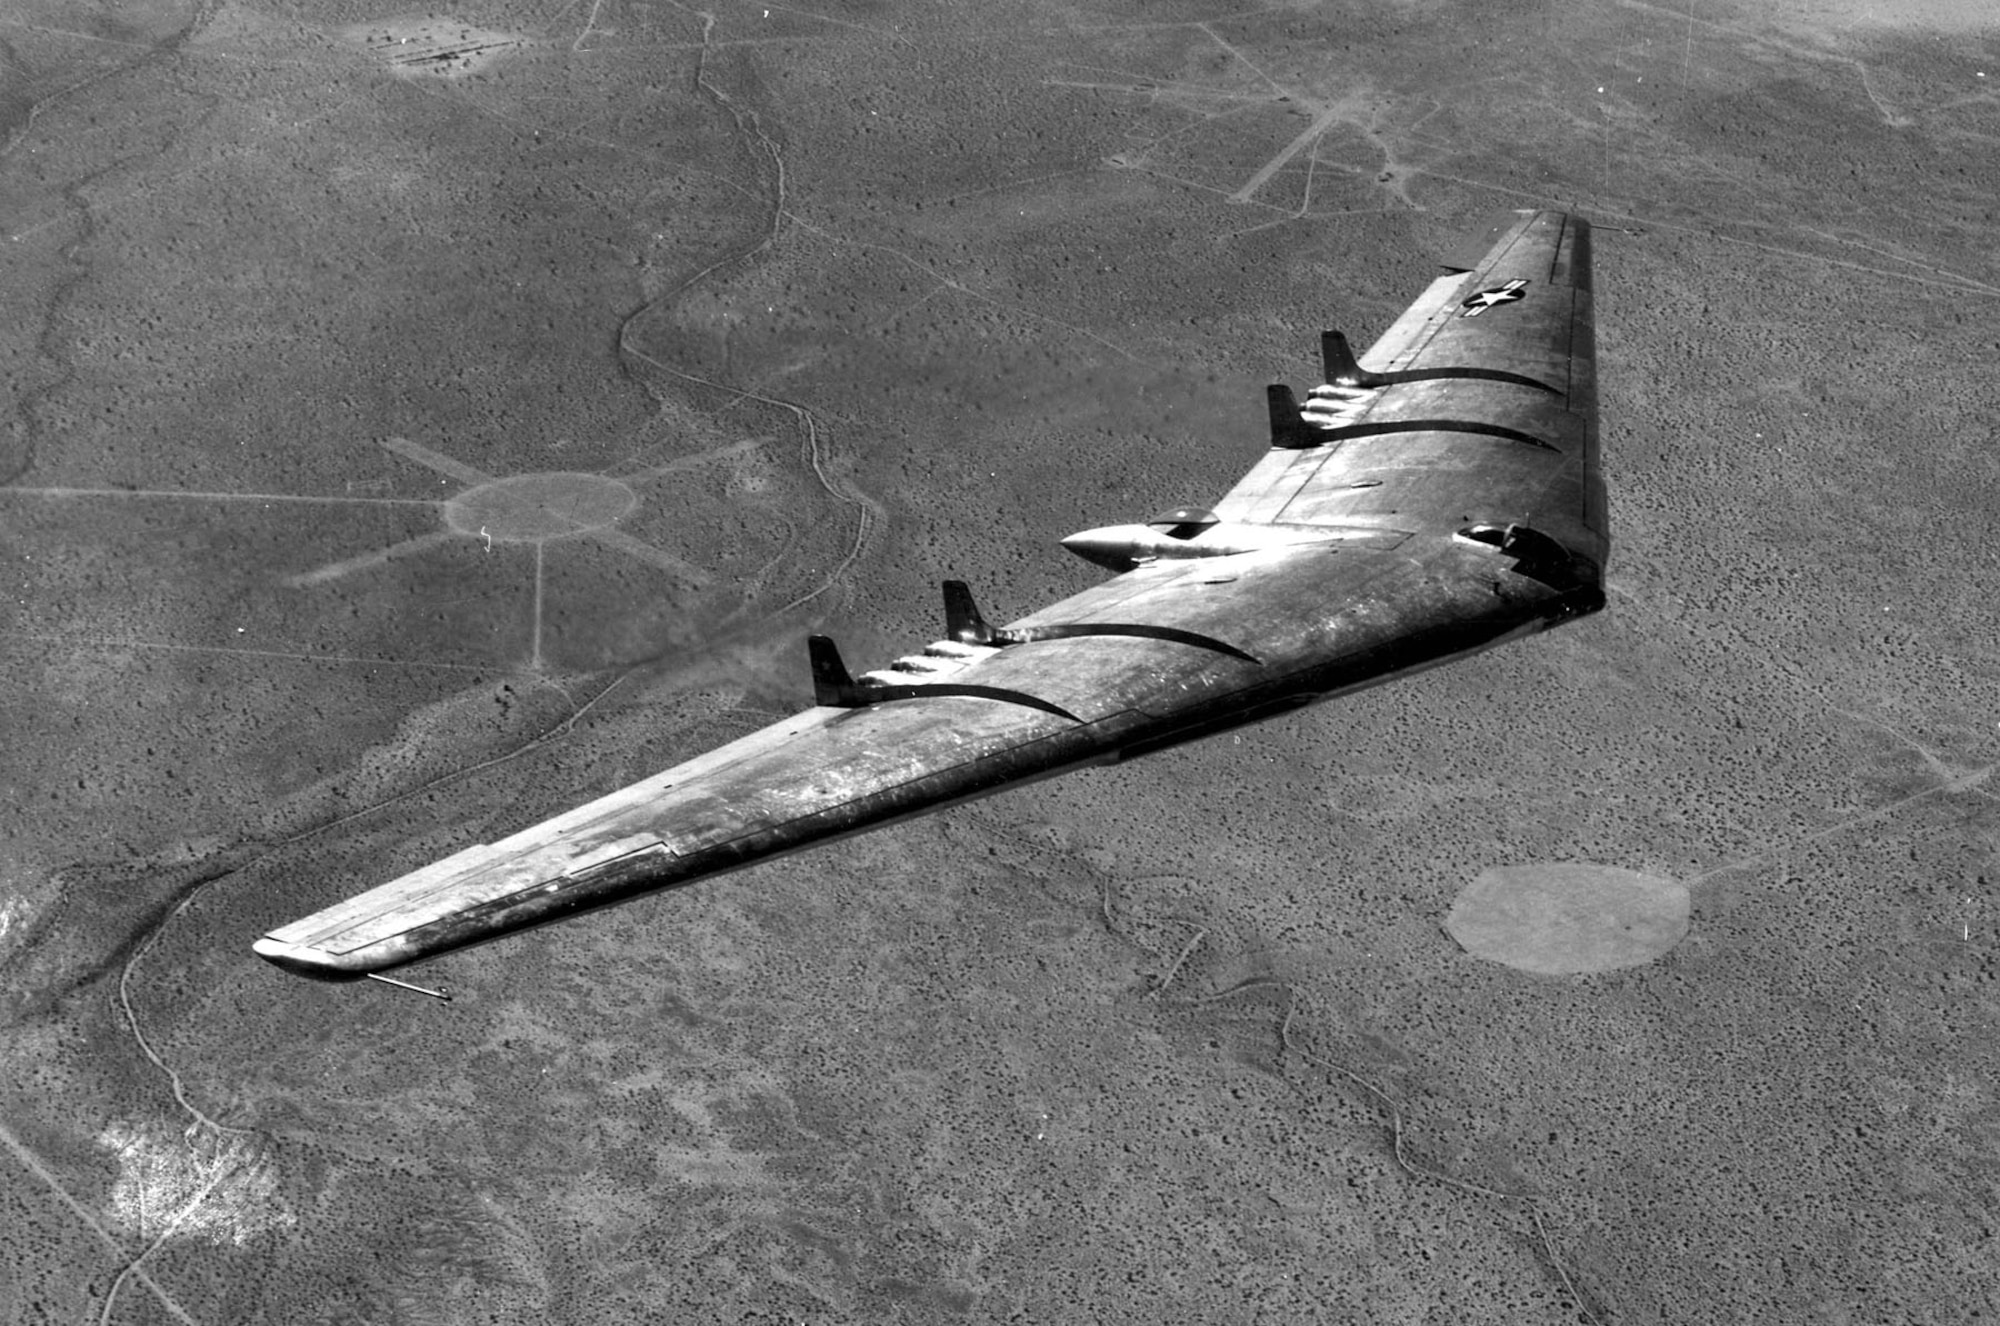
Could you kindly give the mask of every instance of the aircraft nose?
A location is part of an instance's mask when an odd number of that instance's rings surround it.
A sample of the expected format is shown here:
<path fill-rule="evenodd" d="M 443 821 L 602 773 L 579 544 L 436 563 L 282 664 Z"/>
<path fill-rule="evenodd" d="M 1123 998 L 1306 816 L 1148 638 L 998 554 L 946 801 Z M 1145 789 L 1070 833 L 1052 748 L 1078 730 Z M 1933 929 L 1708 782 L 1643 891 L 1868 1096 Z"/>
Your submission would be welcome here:
<path fill-rule="evenodd" d="M 1061 547 L 1085 560 L 1115 571 L 1126 571 L 1135 566 L 1133 526 L 1097 528 L 1078 532 L 1061 540 Z"/>

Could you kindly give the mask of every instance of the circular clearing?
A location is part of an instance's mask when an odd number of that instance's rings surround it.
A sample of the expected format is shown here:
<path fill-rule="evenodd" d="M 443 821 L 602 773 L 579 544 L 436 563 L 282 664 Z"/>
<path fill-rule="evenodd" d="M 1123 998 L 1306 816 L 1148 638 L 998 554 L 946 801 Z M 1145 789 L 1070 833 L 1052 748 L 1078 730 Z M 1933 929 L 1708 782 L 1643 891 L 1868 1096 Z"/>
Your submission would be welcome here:
<path fill-rule="evenodd" d="M 515 476 L 480 485 L 450 499 L 445 505 L 444 518 L 454 531 L 499 542 L 536 542 L 582 534 L 613 525 L 638 505 L 636 493 L 619 481 L 583 472 L 555 472 Z"/>
<path fill-rule="evenodd" d="M 1644 964 L 1672 950 L 1687 934 L 1690 906 L 1688 888 L 1675 880 L 1593 863 L 1546 863 L 1488 868 L 1459 894 L 1447 919 L 1445 930 L 1472 955 L 1537 974 L 1572 974 L 1613 970 Z"/>

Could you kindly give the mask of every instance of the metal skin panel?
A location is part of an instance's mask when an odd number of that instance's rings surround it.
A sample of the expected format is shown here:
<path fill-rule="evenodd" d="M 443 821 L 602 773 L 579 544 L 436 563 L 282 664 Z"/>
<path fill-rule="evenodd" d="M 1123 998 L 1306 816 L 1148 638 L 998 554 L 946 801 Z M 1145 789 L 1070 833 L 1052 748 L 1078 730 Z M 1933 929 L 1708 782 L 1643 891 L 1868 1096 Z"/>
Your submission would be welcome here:
<path fill-rule="evenodd" d="M 1127 759 L 1449 661 L 1602 607 L 1599 575 L 1607 545 L 1596 441 L 1586 225 L 1556 212 L 1513 221 L 1478 268 L 1438 282 L 1361 362 L 1370 369 L 1504 368 L 1558 389 L 1446 375 L 1387 385 L 1316 446 L 1274 450 L 1216 509 L 1224 522 L 1328 526 L 1328 539 L 1229 553 L 1157 559 L 999 629 L 996 648 L 933 647 L 891 686 L 860 685 L 798 715 L 493 844 L 472 848 L 269 933 L 257 953 L 296 974 L 341 981 L 394 968 L 1083 766 Z M 949 684 L 981 694 L 924 692 L 934 662 Z M 1464 303 L 1520 279 L 1524 295 Z M 1393 538 L 1355 540 L 1354 526 L 1399 531 Z"/>

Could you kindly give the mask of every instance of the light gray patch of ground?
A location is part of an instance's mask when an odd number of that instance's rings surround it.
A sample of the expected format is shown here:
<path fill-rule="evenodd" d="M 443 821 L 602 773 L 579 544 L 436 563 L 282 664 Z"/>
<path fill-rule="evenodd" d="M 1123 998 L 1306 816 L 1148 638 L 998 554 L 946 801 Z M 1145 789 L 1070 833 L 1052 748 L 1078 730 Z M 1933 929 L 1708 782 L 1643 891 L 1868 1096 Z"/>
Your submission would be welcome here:
<path fill-rule="evenodd" d="M 1646 964 L 1676 947 L 1688 932 L 1690 902 L 1688 888 L 1676 881 L 1616 867 L 1582 862 L 1496 866 L 1483 871 L 1459 894 L 1446 921 L 1446 929 L 1459 944 L 1475 956 L 1537 974 L 1566 975 L 1614 970 Z"/>
<path fill-rule="evenodd" d="M 563 472 L 519 475 L 486 483 L 456 496 L 445 505 L 445 520 L 455 531 L 505 542 L 529 542 L 581 533 L 614 525 L 637 505 L 637 497 L 628 486 L 616 480 L 593 474 Z"/>

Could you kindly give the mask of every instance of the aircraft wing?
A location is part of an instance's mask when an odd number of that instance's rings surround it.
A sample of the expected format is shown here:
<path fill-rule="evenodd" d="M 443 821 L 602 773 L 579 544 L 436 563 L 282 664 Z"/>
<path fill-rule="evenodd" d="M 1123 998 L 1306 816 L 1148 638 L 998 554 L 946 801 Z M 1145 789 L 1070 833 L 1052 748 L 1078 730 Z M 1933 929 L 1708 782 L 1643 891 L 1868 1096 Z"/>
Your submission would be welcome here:
<path fill-rule="evenodd" d="M 1413 530 L 1438 521 L 1469 523 L 1473 516 L 1531 518 L 1537 529 L 1602 561 L 1606 528 L 1604 491 L 1597 464 L 1595 365 L 1588 224 L 1560 213 L 1540 211 L 1498 228 L 1497 243 L 1461 267 L 1454 262 L 1358 362 L 1336 332 L 1323 336 L 1326 384 L 1313 390 L 1302 411 L 1321 446 L 1278 446 L 1216 505 L 1219 517 L 1250 522 L 1337 524 Z M 1274 417 L 1290 396 L 1274 387 Z"/>
<path fill-rule="evenodd" d="M 1065 546 L 1123 574 L 1000 628 L 986 623 L 962 582 L 945 584 L 946 637 L 882 670 L 852 677 L 830 639 L 811 640 L 816 704 L 802 713 L 493 844 L 477 845 L 269 933 L 255 944 L 260 956 L 301 975 L 339 980 L 366 976 L 1090 764 L 1113 763 L 1442 663 L 1602 607 L 1601 569 L 1608 546 L 1597 449 L 1587 223 L 1557 212 L 1509 215 L 1472 259 L 1451 267 L 1361 360 L 1332 332 L 1324 342 L 1328 380 L 1301 408 L 1286 388 L 1271 389 L 1273 449 L 1213 510 L 1176 510 L 1143 524 L 1082 532 Z"/>

